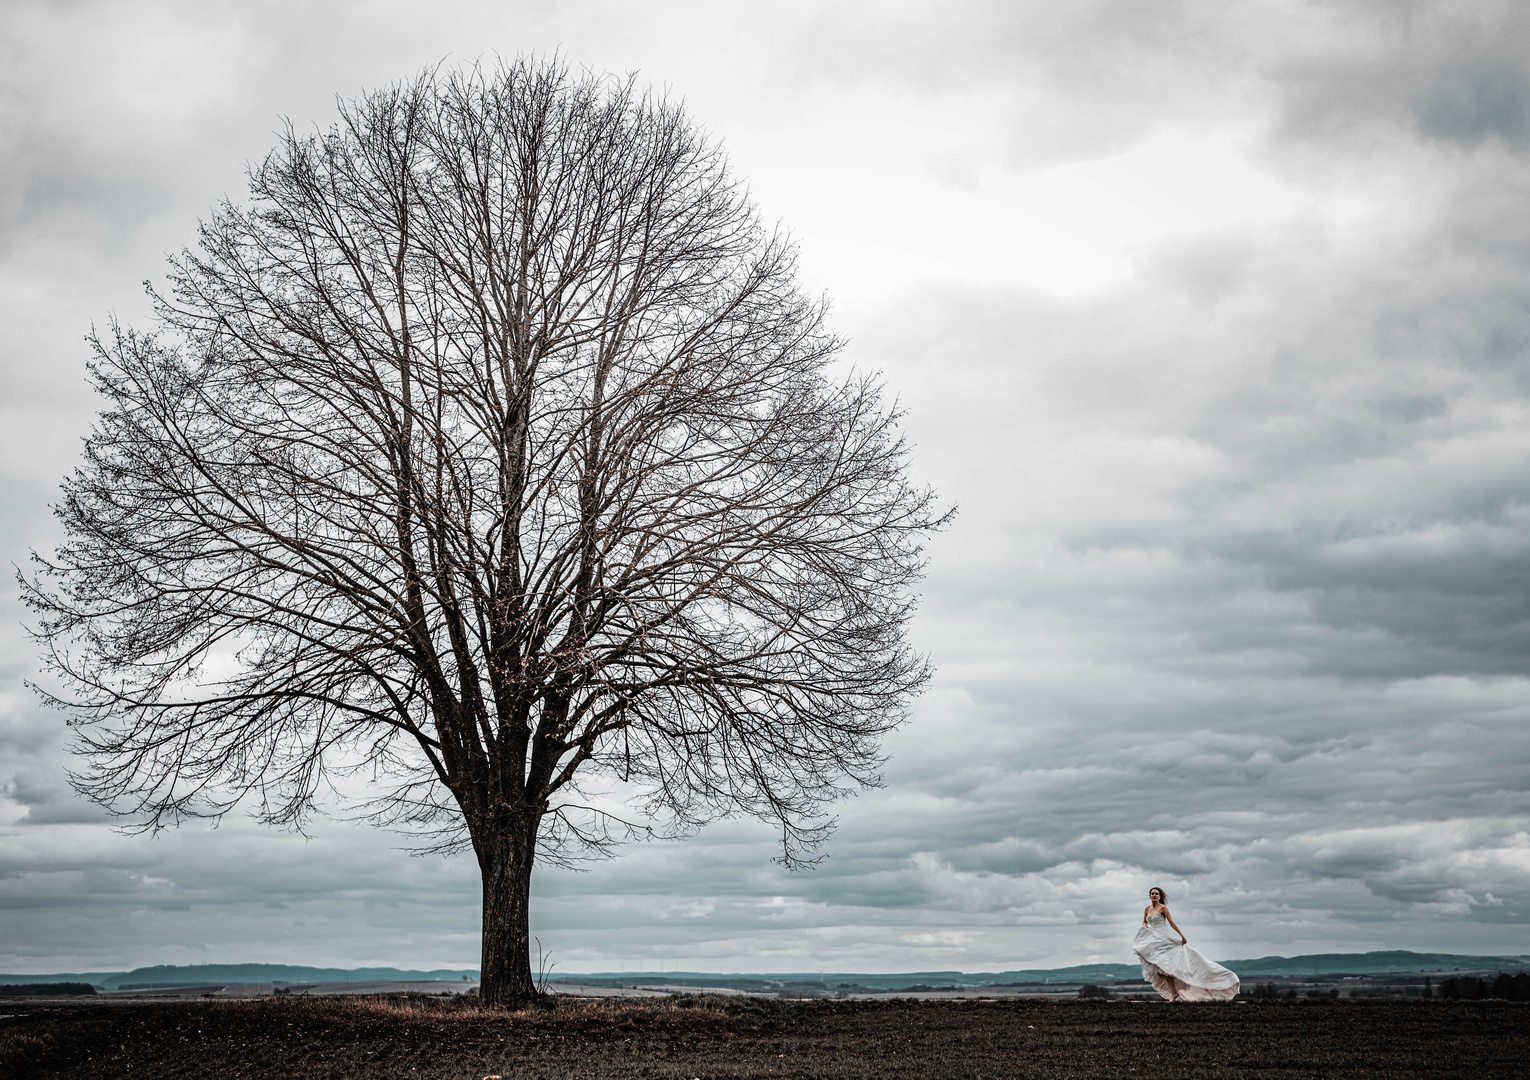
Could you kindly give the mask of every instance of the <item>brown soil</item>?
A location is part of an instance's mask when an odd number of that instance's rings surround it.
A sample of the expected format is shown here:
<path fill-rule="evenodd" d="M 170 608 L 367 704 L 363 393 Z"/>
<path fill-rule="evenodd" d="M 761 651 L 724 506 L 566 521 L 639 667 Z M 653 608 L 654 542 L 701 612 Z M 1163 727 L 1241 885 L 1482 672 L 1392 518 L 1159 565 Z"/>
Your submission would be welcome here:
<path fill-rule="evenodd" d="M 1294 1078 L 1323 1077 L 1522 1077 L 1530 1074 L 1530 1005 L 1502 1002 L 1330 1001 L 1181 1005 L 1078 1001 L 788 1002 L 762 999 L 560 1000 L 556 1008 L 507 1013 L 459 1000 L 396 997 L 125 1004 L 9 1002 L 5 1011 L 23 1014 L 0 1020 L 0 1076 L 24 1080 L 36 1077 L 234 1078 L 467 1080 L 541 1078 L 821 1078 L 1138 1077 Z"/>

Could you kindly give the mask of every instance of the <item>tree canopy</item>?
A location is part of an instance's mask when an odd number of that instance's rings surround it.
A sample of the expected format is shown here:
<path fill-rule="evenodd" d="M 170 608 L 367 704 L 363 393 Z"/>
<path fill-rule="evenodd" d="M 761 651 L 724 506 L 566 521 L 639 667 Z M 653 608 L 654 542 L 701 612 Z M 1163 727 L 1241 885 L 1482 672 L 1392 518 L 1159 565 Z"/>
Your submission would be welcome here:
<path fill-rule="evenodd" d="M 22 586 L 56 687 L 48 693 L 79 725 L 79 789 L 148 829 L 249 804 L 266 822 L 299 827 L 339 772 L 366 777 L 365 810 L 383 823 L 433 830 L 434 843 L 472 845 L 485 875 L 484 995 L 498 1000 L 530 992 L 525 893 L 535 857 L 566 858 L 645 821 L 687 826 L 735 812 L 776 822 L 788 862 L 808 857 L 827 824 L 823 806 L 855 785 L 875 783 L 882 735 L 900 722 L 929 669 L 905 642 L 924 535 L 942 521 L 932 495 L 906 480 L 906 447 L 874 376 L 834 374 L 843 343 L 827 329 L 824 302 L 801 294 L 791 240 L 764 226 L 722 153 L 672 101 L 640 91 L 634 81 L 573 75 L 560 63 L 525 59 L 504 66 L 432 73 L 343 105 L 336 126 L 310 135 L 291 129 L 249 176 L 249 199 L 224 203 L 201 225 L 198 249 L 175 256 L 151 326 L 92 335 L 92 378 L 106 404 L 57 508 L 68 539 Z M 629 814 L 589 794 L 613 783 L 628 797 Z"/>

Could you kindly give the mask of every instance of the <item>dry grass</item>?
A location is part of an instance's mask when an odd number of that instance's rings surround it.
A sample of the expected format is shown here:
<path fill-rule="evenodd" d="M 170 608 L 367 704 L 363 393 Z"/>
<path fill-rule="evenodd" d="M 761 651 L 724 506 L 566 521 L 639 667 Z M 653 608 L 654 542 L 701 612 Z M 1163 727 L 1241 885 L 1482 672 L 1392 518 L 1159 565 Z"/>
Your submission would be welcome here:
<path fill-rule="evenodd" d="M 297 1080 L 480 1080 L 493 1075 L 509 1080 L 753 1078 L 801 1077 L 840 1080 L 1035 1077 L 1257 1077 L 1261 1080 L 1359 1075 L 1401 1077 L 1521 1077 L 1530 1058 L 1530 1006 L 1503 1002 L 1335 1001 L 1196 1006 L 1076 1001 L 805 1002 L 731 998 L 561 999 L 555 1009 L 498 1010 L 467 999 L 402 997 L 302 998 L 125 1005 L 28 1003 L 26 1017 L 0 1021 L 0 1076 L 22 1080 L 53 1076 L 181 1080 L 196 1078 L 282 1077 Z"/>

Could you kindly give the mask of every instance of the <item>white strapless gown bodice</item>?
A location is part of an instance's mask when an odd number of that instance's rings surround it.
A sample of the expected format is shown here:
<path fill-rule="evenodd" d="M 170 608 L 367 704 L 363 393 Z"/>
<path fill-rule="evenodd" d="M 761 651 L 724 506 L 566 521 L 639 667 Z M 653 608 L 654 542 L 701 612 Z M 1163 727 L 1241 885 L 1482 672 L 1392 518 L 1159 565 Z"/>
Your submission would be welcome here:
<path fill-rule="evenodd" d="M 1171 928 L 1163 915 L 1154 913 L 1137 932 L 1131 945 L 1142 965 L 1144 977 L 1164 998 L 1191 1001 L 1223 1001 L 1232 999 L 1239 992 L 1239 979 L 1233 972 L 1210 960 L 1180 941 L 1179 935 Z"/>

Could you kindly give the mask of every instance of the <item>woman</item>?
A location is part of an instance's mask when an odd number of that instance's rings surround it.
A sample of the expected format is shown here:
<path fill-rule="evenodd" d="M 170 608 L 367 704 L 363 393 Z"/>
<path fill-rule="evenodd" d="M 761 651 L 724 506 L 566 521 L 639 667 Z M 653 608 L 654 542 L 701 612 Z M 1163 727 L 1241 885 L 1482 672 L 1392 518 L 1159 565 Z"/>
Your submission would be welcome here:
<path fill-rule="evenodd" d="M 1141 963 L 1145 980 L 1151 983 L 1161 996 L 1171 1001 L 1220 1001 L 1232 999 L 1239 992 L 1239 979 L 1235 974 L 1188 947 L 1188 940 L 1174 921 L 1166 905 L 1167 897 L 1163 890 L 1155 887 L 1149 890 L 1150 905 L 1145 909 L 1142 926 L 1133 938 L 1133 948 Z"/>

